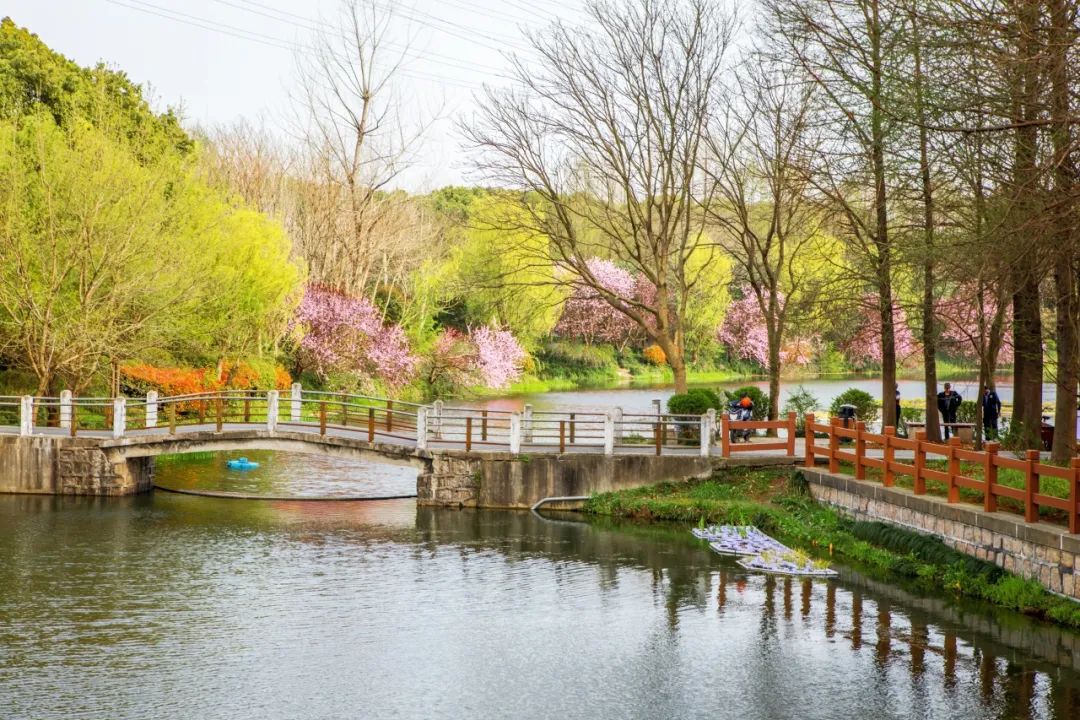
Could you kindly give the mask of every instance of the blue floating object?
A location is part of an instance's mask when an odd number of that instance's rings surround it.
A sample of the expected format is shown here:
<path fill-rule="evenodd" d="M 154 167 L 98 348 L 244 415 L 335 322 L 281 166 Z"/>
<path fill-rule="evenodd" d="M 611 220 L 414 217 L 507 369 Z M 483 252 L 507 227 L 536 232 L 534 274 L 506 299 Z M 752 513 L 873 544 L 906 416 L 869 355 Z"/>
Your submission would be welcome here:
<path fill-rule="evenodd" d="M 259 467 L 259 463 L 252 461 L 245 457 L 227 460 L 227 468 L 232 469 L 244 470 L 253 469 Z"/>

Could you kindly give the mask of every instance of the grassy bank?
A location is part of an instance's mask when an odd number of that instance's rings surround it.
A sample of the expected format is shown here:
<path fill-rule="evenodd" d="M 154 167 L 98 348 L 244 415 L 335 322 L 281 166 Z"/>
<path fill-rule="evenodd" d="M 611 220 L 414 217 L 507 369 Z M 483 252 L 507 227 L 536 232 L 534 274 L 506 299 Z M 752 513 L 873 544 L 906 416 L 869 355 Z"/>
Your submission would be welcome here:
<path fill-rule="evenodd" d="M 1008 573 L 997 566 L 957 552 L 935 538 L 906 531 L 883 523 L 855 521 L 811 500 L 801 475 L 788 468 L 772 469 L 735 469 L 718 472 L 711 479 L 675 484 L 668 483 L 627 491 L 597 495 L 586 504 L 585 512 L 603 516 L 680 521 L 690 524 L 752 524 L 787 543 L 820 557 L 829 556 L 882 578 L 905 578 L 928 590 L 946 590 L 955 594 L 983 599 L 1006 608 L 1080 629 L 1080 603 L 1054 595 L 1035 582 Z"/>

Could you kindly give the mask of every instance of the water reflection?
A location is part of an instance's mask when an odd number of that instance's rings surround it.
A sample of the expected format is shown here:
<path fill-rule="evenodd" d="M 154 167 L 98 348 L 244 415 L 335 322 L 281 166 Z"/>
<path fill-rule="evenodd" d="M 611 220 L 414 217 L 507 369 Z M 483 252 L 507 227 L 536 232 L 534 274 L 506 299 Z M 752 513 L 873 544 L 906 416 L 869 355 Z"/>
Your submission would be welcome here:
<path fill-rule="evenodd" d="M 747 573 L 676 527 L 540 519 L 528 513 L 438 510 L 403 501 L 369 503 L 238 502 L 168 495 L 123 499 L 0 497 L 0 686 L 5 718 L 131 718 L 580 717 L 837 718 L 977 717 L 1062 719 L 1078 717 L 1080 644 L 1073 633 L 980 606 L 917 593 L 845 570 L 836 582 L 820 582 Z"/>

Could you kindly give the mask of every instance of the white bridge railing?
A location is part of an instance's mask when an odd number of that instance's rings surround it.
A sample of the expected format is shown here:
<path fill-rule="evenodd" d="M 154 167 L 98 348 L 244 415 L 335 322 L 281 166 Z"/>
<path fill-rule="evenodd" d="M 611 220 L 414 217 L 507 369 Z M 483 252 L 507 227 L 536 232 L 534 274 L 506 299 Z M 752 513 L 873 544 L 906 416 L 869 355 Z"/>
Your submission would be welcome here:
<path fill-rule="evenodd" d="M 354 394 L 306 390 L 296 383 L 287 391 L 230 390 L 163 397 L 152 391 L 139 398 L 82 398 L 65 391 L 58 397 L 0 396 L 0 433 L 45 434 L 118 439 L 259 427 L 269 431 L 302 431 L 426 449 L 446 448 L 499 452 L 572 452 L 710 455 L 714 446 L 727 446 L 717 440 L 717 419 L 714 410 L 702 416 L 661 413 L 629 413 L 617 408 L 607 412 L 562 412 L 536 411 L 528 404 L 519 412 L 480 408 L 446 406 L 440 399 L 428 405 Z"/>

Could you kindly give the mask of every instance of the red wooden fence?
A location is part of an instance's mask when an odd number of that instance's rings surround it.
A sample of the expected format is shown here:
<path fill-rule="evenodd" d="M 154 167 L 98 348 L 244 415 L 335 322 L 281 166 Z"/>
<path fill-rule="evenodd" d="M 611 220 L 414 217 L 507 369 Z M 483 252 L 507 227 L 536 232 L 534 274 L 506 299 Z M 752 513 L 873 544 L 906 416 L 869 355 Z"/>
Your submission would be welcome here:
<path fill-rule="evenodd" d="M 723 457 L 730 457 L 733 452 L 756 452 L 766 450 L 784 450 L 787 457 L 795 457 L 796 419 L 796 413 L 790 411 L 785 419 L 772 421 L 731 421 L 726 413 L 722 413 L 720 417 L 721 451 Z M 786 439 L 780 439 L 774 442 L 754 443 L 746 443 L 740 444 L 731 442 L 731 431 L 744 429 L 749 430 L 769 429 L 786 430 Z"/>
<path fill-rule="evenodd" d="M 1028 450 L 1023 459 L 1001 455 L 999 443 L 989 442 L 982 451 L 962 448 L 957 437 L 946 443 L 927 442 L 925 432 L 918 432 L 914 439 L 896 437 L 894 427 L 886 427 L 882 433 L 867 433 L 864 422 L 856 422 L 853 427 L 844 427 L 840 418 L 831 418 L 828 424 L 816 423 L 813 415 L 806 415 L 805 465 L 812 468 L 816 457 L 826 457 L 830 473 L 838 472 L 840 462 L 853 464 L 856 480 L 865 480 L 867 468 L 881 470 L 883 486 L 893 486 L 897 475 L 912 477 L 914 495 L 925 495 L 927 479 L 945 484 L 947 503 L 960 502 L 960 488 L 967 488 L 983 494 L 983 509 L 991 512 L 997 510 L 998 497 L 1011 498 L 1023 503 L 1025 521 L 1037 522 L 1041 505 L 1056 508 L 1067 513 L 1069 533 L 1080 533 L 1080 458 L 1074 458 L 1069 468 L 1041 463 L 1038 451 Z M 1056 477 L 1067 481 L 1069 489 L 1066 499 L 1040 493 L 1041 477 Z M 998 484 L 998 471 L 1004 467 L 1024 474 L 1024 488 L 1017 488 Z M 965 476 L 961 471 L 961 461 L 982 466 L 983 479 Z M 926 466 L 928 456 L 947 460 L 947 468 L 943 471 Z M 896 450 L 913 451 L 912 463 L 896 461 Z M 871 448 L 882 449 L 882 457 L 868 457 L 866 451 Z M 841 447 L 842 439 L 852 440 L 852 446 Z M 815 438 L 816 433 L 827 434 L 827 439 Z M 823 439 L 828 445 L 818 445 Z"/>

